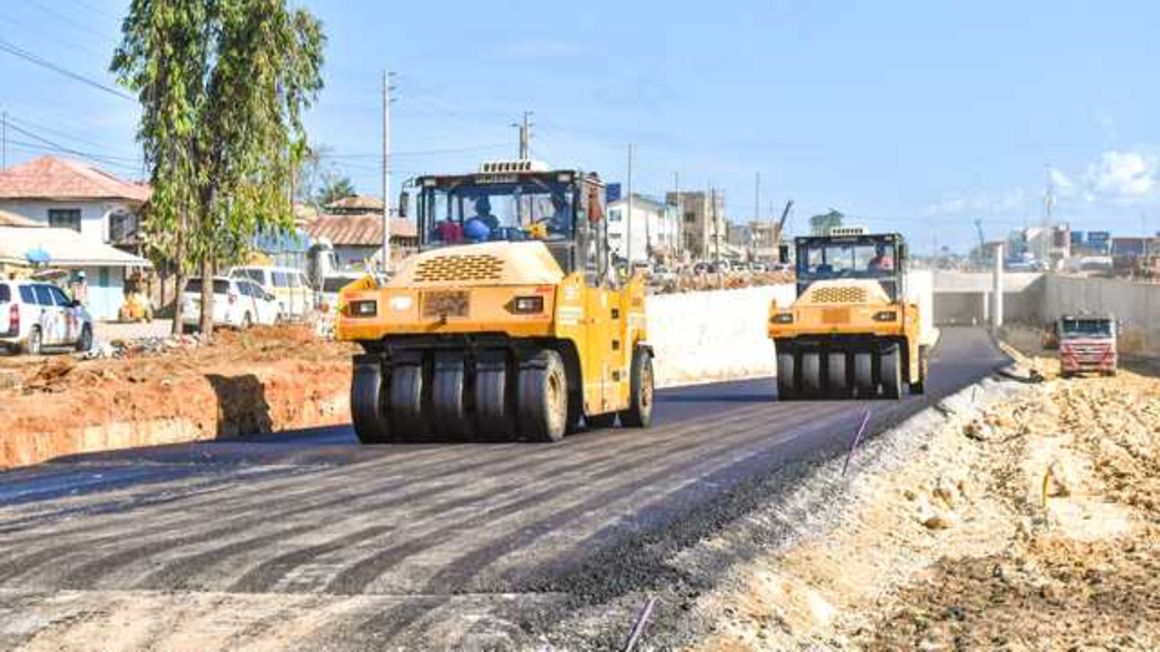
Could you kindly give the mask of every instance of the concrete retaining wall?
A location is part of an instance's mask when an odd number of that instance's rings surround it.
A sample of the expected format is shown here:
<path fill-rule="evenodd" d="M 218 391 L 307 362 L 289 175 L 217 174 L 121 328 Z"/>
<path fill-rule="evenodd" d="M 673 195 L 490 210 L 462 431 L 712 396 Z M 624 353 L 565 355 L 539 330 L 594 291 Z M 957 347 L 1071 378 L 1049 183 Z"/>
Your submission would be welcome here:
<path fill-rule="evenodd" d="M 773 345 L 766 335 L 765 325 L 771 301 L 776 297 L 779 303 L 788 306 L 794 299 L 794 286 L 782 285 L 652 296 L 647 303 L 649 338 L 656 354 L 655 371 L 658 386 L 670 386 L 736 378 L 773 375 L 776 364 Z"/>
<path fill-rule="evenodd" d="M 1049 323 L 1063 314 L 1085 311 L 1114 314 L 1123 326 L 1122 349 L 1126 352 L 1160 355 L 1160 285 L 1140 283 L 1122 280 L 1085 278 L 1050 275 L 1047 279 L 1041 310 L 1041 322 Z"/>

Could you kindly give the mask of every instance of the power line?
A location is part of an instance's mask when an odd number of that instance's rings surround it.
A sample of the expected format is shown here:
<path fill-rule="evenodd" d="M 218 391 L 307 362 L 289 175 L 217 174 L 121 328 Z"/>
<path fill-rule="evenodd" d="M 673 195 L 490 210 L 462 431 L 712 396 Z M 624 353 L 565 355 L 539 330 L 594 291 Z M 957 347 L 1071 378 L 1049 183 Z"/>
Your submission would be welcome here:
<path fill-rule="evenodd" d="M 79 82 L 118 97 L 135 103 L 137 99 L 116 89 L 78 73 L 69 70 L 3 40 L 0 40 L 0 51 L 8 53 L 72 79 Z"/>

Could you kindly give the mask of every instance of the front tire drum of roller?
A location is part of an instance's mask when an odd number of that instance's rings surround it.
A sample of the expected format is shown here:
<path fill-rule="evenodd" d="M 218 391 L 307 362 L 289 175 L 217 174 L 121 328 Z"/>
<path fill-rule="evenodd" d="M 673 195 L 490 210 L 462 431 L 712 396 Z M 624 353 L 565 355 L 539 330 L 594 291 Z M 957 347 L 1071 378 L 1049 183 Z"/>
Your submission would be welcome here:
<path fill-rule="evenodd" d="M 523 436 L 535 441 L 552 442 L 561 440 L 566 432 L 568 391 L 565 369 L 559 354 L 553 350 L 540 351 L 534 358 L 521 364 L 518 385 L 518 402 L 520 431 Z"/>
<path fill-rule="evenodd" d="M 509 395 L 509 372 L 506 357 L 503 352 L 496 352 L 481 357 L 477 362 L 474 392 L 477 433 L 482 437 L 489 439 L 514 439 L 517 433 L 513 407 Z"/>
<path fill-rule="evenodd" d="M 473 424 L 467 409 L 465 387 L 466 382 L 464 358 L 461 352 L 438 353 L 435 362 L 432 384 L 432 401 L 433 425 L 436 433 L 449 438 L 463 440 L 470 439 L 473 434 Z"/>
<path fill-rule="evenodd" d="M 883 348 L 880 360 L 880 373 L 884 396 L 890 399 L 899 399 L 902 395 L 902 370 L 900 348 L 896 343 Z"/>
<path fill-rule="evenodd" d="M 796 398 L 796 384 L 797 368 L 795 356 L 792 350 L 777 353 L 777 391 L 779 400 L 791 400 Z"/>
<path fill-rule="evenodd" d="M 845 398 L 850 396 L 850 386 L 847 374 L 847 355 L 845 351 L 832 351 L 826 354 L 827 364 L 827 375 L 826 382 L 828 395 L 837 398 Z"/>
<path fill-rule="evenodd" d="M 377 444 L 391 442 L 391 434 L 389 421 L 384 400 L 384 381 L 381 362 L 375 356 L 356 356 L 354 364 L 351 392 L 351 403 L 352 425 L 361 444 Z"/>
<path fill-rule="evenodd" d="M 859 398 L 874 398 L 877 394 L 877 386 L 874 381 L 873 370 L 873 354 L 869 352 L 856 352 L 854 355 L 854 385 L 856 393 Z"/>
<path fill-rule="evenodd" d="M 821 396 L 823 391 L 821 372 L 821 354 L 818 352 L 805 352 L 801 354 L 801 387 L 803 394 L 809 397 L 814 398 Z"/>
<path fill-rule="evenodd" d="M 425 437 L 429 430 L 423 412 L 423 375 L 421 365 L 398 365 L 392 371 L 390 391 L 390 405 L 391 429 L 400 438 L 413 441 Z"/>

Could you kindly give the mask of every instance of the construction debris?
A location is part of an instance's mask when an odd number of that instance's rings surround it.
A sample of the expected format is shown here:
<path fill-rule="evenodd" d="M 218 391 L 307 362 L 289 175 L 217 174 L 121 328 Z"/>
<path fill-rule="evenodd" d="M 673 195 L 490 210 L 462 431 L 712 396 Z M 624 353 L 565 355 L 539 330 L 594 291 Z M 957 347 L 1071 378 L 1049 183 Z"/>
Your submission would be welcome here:
<path fill-rule="evenodd" d="M 751 566 L 744 590 L 724 598 L 720 634 L 707 643 L 706 649 L 1106 649 L 1144 650 L 1160 648 L 1160 530 L 1160 380 L 1122 372 L 1116 378 L 1053 379 L 1026 389 L 1020 397 L 951 423 L 932 438 L 927 453 L 895 471 L 868 479 L 853 514 L 836 530 Z"/>

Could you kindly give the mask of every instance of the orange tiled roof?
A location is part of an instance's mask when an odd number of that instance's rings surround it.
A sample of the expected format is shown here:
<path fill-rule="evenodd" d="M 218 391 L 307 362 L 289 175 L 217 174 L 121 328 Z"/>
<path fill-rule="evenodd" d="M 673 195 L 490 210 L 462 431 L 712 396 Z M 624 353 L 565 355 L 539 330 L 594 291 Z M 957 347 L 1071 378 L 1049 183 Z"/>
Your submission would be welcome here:
<path fill-rule="evenodd" d="M 88 163 L 50 156 L 42 156 L 22 164 L 0 170 L 0 199 L 38 199 L 61 200 L 122 199 L 144 203 L 150 198 L 151 190 L 148 184 L 125 181 Z"/>
<path fill-rule="evenodd" d="M 324 238 L 336 246 L 379 246 L 382 242 L 382 217 L 374 214 L 358 215 L 334 215 L 324 214 L 317 217 L 306 226 L 307 231 L 314 240 Z M 406 219 L 392 218 L 391 227 L 392 238 L 413 238 L 417 236 L 416 226 Z"/>
<path fill-rule="evenodd" d="M 379 198 L 365 195 L 358 195 L 340 199 L 330 203 L 325 208 L 330 211 L 339 212 L 347 212 L 364 211 L 371 212 L 376 211 L 381 212 L 383 208 L 383 203 Z"/>

